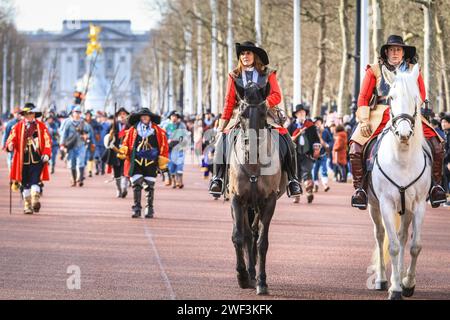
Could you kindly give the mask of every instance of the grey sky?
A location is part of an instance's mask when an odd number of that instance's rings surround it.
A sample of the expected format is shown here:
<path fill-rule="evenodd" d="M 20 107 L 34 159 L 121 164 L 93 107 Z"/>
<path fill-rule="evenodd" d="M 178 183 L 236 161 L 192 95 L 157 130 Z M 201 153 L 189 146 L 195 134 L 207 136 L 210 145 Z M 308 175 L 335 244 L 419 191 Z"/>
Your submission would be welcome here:
<path fill-rule="evenodd" d="M 151 11 L 148 3 L 152 0 L 128 0 L 124 1 L 98 0 L 13 0 L 16 8 L 16 23 L 19 30 L 26 31 L 31 31 L 41 29 L 52 31 L 59 31 L 62 27 L 62 21 L 65 19 L 76 20 L 97 19 L 101 20 L 106 19 L 124 19 L 132 21 L 132 29 L 136 31 L 144 31 L 154 27 L 159 18 L 159 14 Z"/>

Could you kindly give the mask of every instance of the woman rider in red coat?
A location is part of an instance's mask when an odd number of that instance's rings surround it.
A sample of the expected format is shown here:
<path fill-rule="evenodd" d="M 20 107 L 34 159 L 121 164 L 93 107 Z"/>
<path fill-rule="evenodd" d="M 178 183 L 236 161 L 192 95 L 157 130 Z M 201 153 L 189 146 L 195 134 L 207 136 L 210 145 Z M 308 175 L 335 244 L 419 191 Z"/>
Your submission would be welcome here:
<path fill-rule="evenodd" d="M 276 71 L 267 67 L 269 63 L 269 59 L 265 50 L 256 46 L 251 42 L 245 42 L 242 44 L 236 43 L 236 50 L 239 63 L 238 67 L 229 74 L 224 109 L 219 125 L 218 131 L 223 133 L 233 116 L 233 111 L 238 105 L 243 96 L 246 85 L 250 82 L 257 83 L 262 90 L 261 91 L 266 92 L 266 104 L 269 109 L 277 106 L 282 101 L 282 94 L 276 76 Z M 294 196 L 301 194 L 302 190 L 296 175 L 296 162 L 295 147 L 292 142 L 288 132 L 286 128 L 280 126 L 276 128 L 280 134 L 280 141 L 281 159 L 284 159 L 283 170 L 288 174 L 288 196 Z M 214 166 L 215 175 L 212 180 L 209 191 L 214 195 L 221 195 L 224 190 L 223 182 L 226 169 L 226 141 L 225 136 L 223 134 L 216 147 Z"/>
<path fill-rule="evenodd" d="M 363 180 L 364 173 L 363 160 L 363 147 L 370 139 L 378 136 L 383 130 L 389 121 L 390 117 L 389 99 L 387 98 L 390 88 L 383 75 L 382 68 L 386 68 L 390 71 L 407 71 L 412 69 L 417 60 L 415 47 L 406 45 L 401 36 L 390 35 L 386 44 L 381 49 L 379 63 L 368 66 L 358 100 L 358 107 L 357 116 L 359 124 L 351 139 L 350 146 L 350 157 L 353 179 L 353 183 L 356 190 L 352 197 L 352 206 L 363 210 L 367 208 L 368 199 Z M 446 193 L 440 185 L 442 179 L 443 157 L 443 145 L 438 135 L 427 121 L 422 117 L 423 129 L 425 138 L 429 141 L 432 147 L 433 159 L 432 177 L 434 184 L 430 191 L 430 202 L 433 208 L 439 207 L 441 203 L 446 202 Z M 422 101 L 426 100 L 425 84 L 420 74 L 417 80 Z M 373 109 L 369 105 L 377 106 Z M 370 103 L 373 98 L 375 103 Z"/>

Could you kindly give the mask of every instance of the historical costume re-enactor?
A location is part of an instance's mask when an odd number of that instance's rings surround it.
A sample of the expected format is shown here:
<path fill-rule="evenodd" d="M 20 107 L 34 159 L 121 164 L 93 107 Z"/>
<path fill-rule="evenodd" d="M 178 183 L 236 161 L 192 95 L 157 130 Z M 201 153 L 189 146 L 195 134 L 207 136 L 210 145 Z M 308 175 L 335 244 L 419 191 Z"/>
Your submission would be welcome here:
<path fill-rule="evenodd" d="M 379 63 L 367 66 L 366 73 L 358 100 L 358 107 L 356 115 L 359 123 L 350 141 L 350 156 L 353 178 L 353 183 L 356 190 L 352 197 L 352 206 L 363 210 L 367 208 L 368 200 L 367 191 L 367 181 L 364 181 L 363 148 L 367 142 L 381 133 L 390 120 L 390 111 L 388 95 L 390 90 L 390 85 L 385 80 L 382 72 L 383 68 L 393 72 L 411 70 L 417 61 L 416 51 L 415 47 L 406 45 L 401 36 L 390 35 L 386 44 L 381 49 Z M 433 186 L 430 191 L 430 200 L 432 207 L 437 207 L 446 201 L 445 191 L 439 185 L 442 178 L 442 172 L 443 150 L 442 141 L 439 136 L 425 118 L 422 117 L 424 135 L 432 147 L 433 159 L 432 176 Z M 396 66 L 390 64 L 387 54 L 390 47 L 399 47 L 403 48 L 404 55 L 401 63 Z M 423 78 L 419 74 L 418 81 L 418 85 L 422 101 L 426 101 L 426 93 Z"/>
<path fill-rule="evenodd" d="M 236 43 L 236 51 L 240 66 L 242 63 L 241 54 L 245 52 L 253 52 L 256 60 L 252 67 L 238 67 L 229 74 L 224 109 L 218 128 L 219 132 L 226 133 L 236 125 L 238 112 L 238 104 L 243 100 L 245 87 L 250 81 L 258 84 L 268 108 L 268 116 L 267 121 L 269 125 L 277 129 L 279 133 L 279 144 L 283 170 L 288 174 L 288 195 L 296 196 L 303 192 L 296 176 L 296 162 L 295 147 L 292 142 L 287 129 L 283 127 L 284 121 L 283 117 L 279 117 L 277 106 L 282 102 L 282 96 L 275 70 L 269 68 L 269 58 L 267 52 L 263 49 L 250 42 Z M 220 195 L 225 191 L 224 180 L 227 165 L 226 152 L 227 148 L 226 143 L 227 139 L 225 133 L 217 142 L 214 163 L 214 176 L 211 182 L 209 190 L 212 195 Z M 256 63 L 260 63 L 259 70 L 257 69 Z"/>
<path fill-rule="evenodd" d="M 128 128 L 127 120 L 130 113 L 126 109 L 122 107 L 115 113 L 116 120 L 115 127 L 113 123 L 110 133 L 104 137 L 104 144 L 106 148 L 103 158 L 104 162 L 113 168 L 113 172 L 116 185 L 117 193 L 117 198 L 125 198 L 128 193 L 128 179 L 124 171 L 125 159 L 126 155 L 120 152 L 126 132 Z"/>
<path fill-rule="evenodd" d="M 130 115 L 128 122 L 130 129 L 126 133 L 123 143 L 122 149 L 126 156 L 124 171 L 126 176 L 130 178 L 132 184 L 134 201 L 132 209 L 133 213 L 132 218 L 140 218 L 142 209 L 141 200 L 142 188 L 146 193 L 145 218 L 153 218 L 154 214 L 154 205 L 153 207 L 155 185 L 158 169 L 163 170 L 167 170 L 168 158 L 169 154 L 168 143 L 165 131 L 157 125 L 162 121 L 160 117 L 154 114 L 148 109 L 145 108 L 138 112 Z"/>
<path fill-rule="evenodd" d="M 7 149 L 6 141 L 13 127 L 20 121 L 21 117 L 20 112 L 20 108 L 18 107 L 14 109 L 13 114 L 13 118 L 8 121 L 4 130 L 2 138 L 2 149 L 6 151 Z M 12 162 L 13 154 L 13 152 L 9 152 L 7 156 L 7 164 L 8 170 L 10 170 Z"/>
<path fill-rule="evenodd" d="M 51 173 L 52 175 L 55 171 L 56 161 L 59 149 L 59 138 L 60 140 L 59 131 L 59 122 L 55 116 L 50 115 L 45 121 L 45 123 L 49 132 L 52 142 L 52 153 L 50 162 L 51 166 Z"/>
<path fill-rule="evenodd" d="M 87 162 L 88 149 L 91 149 L 94 142 L 93 132 L 91 126 L 84 121 L 81 117 L 81 110 L 80 106 L 76 106 L 72 111 L 71 116 L 63 125 L 60 144 L 61 148 L 68 152 L 68 160 L 70 164 L 72 178 L 71 183 L 72 187 L 78 186 L 83 187 L 85 177 L 84 175 Z"/>
<path fill-rule="evenodd" d="M 98 123 L 94 117 L 93 119 L 93 112 L 92 110 L 88 110 L 85 114 L 85 122 L 91 127 L 93 134 L 93 139 L 90 148 L 88 148 L 87 153 L 86 159 L 87 161 L 87 168 L 88 176 L 91 177 L 93 176 L 93 172 L 95 168 L 95 153 L 97 144 L 100 140 L 100 131 L 101 129 Z"/>
<path fill-rule="evenodd" d="M 169 116 L 170 121 L 162 128 L 166 131 L 169 147 L 169 159 L 170 161 L 168 166 L 169 172 L 174 189 L 177 188 L 183 189 L 184 185 L 183 180 L 185 157 L 185 153 L 186 145 L 190 140 L 189 133 L 185 124 L 183 123 L 181 114 L 175 111 L 172 111 Z"/>
<path fill-rule="evenodd" d="M 11 182 L 20 184 L 23 191 L 24 209 L 24 214 L 33 214 L 33 212 L 39 212 L 41 206 L 40 201 L 41 188 L 40 183 L 44 181 L 49 181 L 49 176 L 48 163 L 51 158 L 52 148 L 51 138 L 45 124 L 35 118 L 43 116 L 32 103 L 28 103 L 20 113 L 24 118 L 17 123 L 12 129 L 6 143 L 8 152 L 14 152 L 10 175 Z"/>
<path fill-rule="evenodd" d="M 294 115 L 299 115 L 303 111 L 305 112 L 305 116 L 303 119 L 299 116 L 291 123 L 288 129 L 296 146 L 297 154 L 297 173 L 304 185 L 307 196 L 308 203 L 312 202 L 314 197 L 313 194 L 314 183 L 313 181 L 312 172 L 315 160 L 320 156 L 320 140 L 317 129 L 313 122 L 309 117 L 310 112 L 308 107 L 302 104 L 295 106 Z M 298 203 L 299 199 L 297 196 L 294 201 Z"/>

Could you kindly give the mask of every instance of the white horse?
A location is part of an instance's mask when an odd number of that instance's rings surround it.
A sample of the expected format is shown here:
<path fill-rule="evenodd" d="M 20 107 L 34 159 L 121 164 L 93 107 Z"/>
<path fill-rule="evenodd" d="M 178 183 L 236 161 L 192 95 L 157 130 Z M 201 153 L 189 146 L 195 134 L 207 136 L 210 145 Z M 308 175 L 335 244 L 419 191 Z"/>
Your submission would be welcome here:
<path fill-rule="evenodd" d="M 385 260 L 391 258 L 392 266 L 391 285 L 389 289 L 389 300 L 401 300 L 402 296 L 409 297 L 413 295 L 416 283 L 416 268 L 417 260 L 422 248 L 421 239 L 421 230 L 426 210 L 427 197 L 431 184 L 431 153 L 424 137 L 420 111 L 421 100 L 418 86 L 419 66 L 416 64 L 411 72 L 400 72 L 396 75 L 383 67 L 384 78 L 391 88 L 389 95 L 391 102 L 391 119 L 383 133 L 379 136 L 380 144 L 372 172 L 372 185 L 369 192 L 369 211 L 373 221 L 377 246 L 374 253 L 374 266 L 376 271 L 375 290 L 386 290 L 388 282 L 386 277 Z M 410 251 L 412 259 L 406 273 L 404 269 L 404 258 L 409 228 L 411 222 L 413 227 L 412 241 Z M 386 232 L 388 235 L 384 246 Z"/>

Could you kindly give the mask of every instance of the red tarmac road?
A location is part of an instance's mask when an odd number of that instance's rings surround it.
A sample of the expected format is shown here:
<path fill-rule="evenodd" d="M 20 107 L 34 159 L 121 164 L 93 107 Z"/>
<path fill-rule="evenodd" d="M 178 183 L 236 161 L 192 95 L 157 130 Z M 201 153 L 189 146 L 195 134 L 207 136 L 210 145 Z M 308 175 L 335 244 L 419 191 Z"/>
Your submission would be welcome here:
<path fill-rule="evenodd" d="M 202 180 L 200 170 L 194 166 L 187 166 L 184 190 L 170 190 L 160 183 L 156 192 L 156 219 L 148 221 L 131 219 L 131 197 L 116 200 L 114 184 L 105 182 L 109 176 L 88 177 L 84 188 L 70 188 L 69 183 L 69 172 L 59 164 L 57 171 L 45 188 L 41 212 L 33 216 L 23 215 L 19 194 L 13 194 L 13 214 L 9 215 L 9 195 L 4 153 L 0 158 L 0 299 L 387 299 L 387 293 L 367 290 L 366 283 L 371 275 L 367 271 L 374 245 L 372 226 L 368 213 L 352 209 L 349 205 L 351 185 L 333 184 L 330 193 L 319 192 L 313 204 L 308 206 L 303 198 L 300 205 L 294 205 L 285 196 L 279 201 L 271 228 L 267 268 L 270 297 L 256 297 L 254 290 L 242 290 L 238 287 L 235 275 L 235 254 L 231 239 L 232 222 L 229 203 L 213 200 L 206 191 L 207 182 Z M 443 208 L 436 210 L 428 209 L 423 232 L 423 251 L 419 258 L 415 299 L 450 299 L 450 209 Z M 81 290 L 69 290 L 67 285 L 69 266 L 78 266 L 81 272 Z"/>

